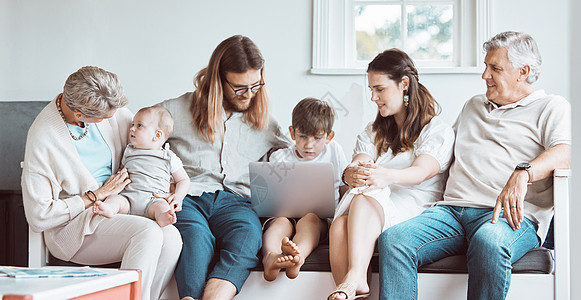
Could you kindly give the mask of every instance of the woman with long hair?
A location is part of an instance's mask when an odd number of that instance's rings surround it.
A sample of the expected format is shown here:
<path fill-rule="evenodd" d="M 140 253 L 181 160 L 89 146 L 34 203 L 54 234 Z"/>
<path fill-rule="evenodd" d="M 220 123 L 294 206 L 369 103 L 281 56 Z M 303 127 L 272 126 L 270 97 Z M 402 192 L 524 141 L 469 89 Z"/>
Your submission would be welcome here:
<path fill-rule="evenodd" d="M 352 189 L 340 200 L 330 231 L 330 260 L 333 277 L 338 287 L 328 296 L 330 300 L 364 298 L 368 296 L 370 289 L 367 280 L 368 267 L 379 235 L 387 228 L 417 215 L 441 197 L 444 189 L 447 169 L 451 161 L 454 136 L 453 129 L 438 118 L 439 106 L 426 87 L 419 82 L 418 73 L 411 58 L 402 50 L 390 49 L 381 53 L 369 64 L 367 73 L 372 102 L 378 106 L 377 118 L 367 126 L 357 139 L 352 161 L 343 173 L 343 181 Z"/>

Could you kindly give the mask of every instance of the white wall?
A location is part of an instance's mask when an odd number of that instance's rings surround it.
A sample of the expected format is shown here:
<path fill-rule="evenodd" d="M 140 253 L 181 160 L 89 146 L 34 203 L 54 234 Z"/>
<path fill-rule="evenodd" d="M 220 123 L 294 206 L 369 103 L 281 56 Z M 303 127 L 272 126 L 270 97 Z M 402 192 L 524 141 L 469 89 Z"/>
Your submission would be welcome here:
<path fill-rule="evenodd" d="M 266 0 L 244 1 L 230 0 L 226 1 L 80 0 L 2 0 L 0 4 L 0 101 L 13 100 L 50 100 L 60 91 L 67 76 L 83 65 L 96 65 L 118 74 L 130 100 L 130 107 L 133 111 L 192 90 L 194 74 L 206 64 L 213 49 L 220 41 L 234 34 L 242 34 L 250 37 L 259 45 L 266 59 L 267 83 L 273 97 L 272 112 L 285 128 L 290 122 L 290 113 L 296 102 L 307 96 L 322 97 L 329 92 L 336 107 L 341 109 L 335 128 L 338 140 L 350 154 L 356 135 L 365 124 L 373 118 L 376 110 L 368 98 L 365 76 L 331 76 L 309 75 L 311 55 L 312 1 L 272 1 Z M 549 92 L 569 97 L 569 81 L 567 77 L 569 62 L 567 0 L 545 1 L 516 0 L 510 1 L 492 0 L 493 31 L 518 30 L 529 32 L 537 39 L 544 58 L 544 69 L 537 86 L 545 88 Z M 421 75 L 420 79 L 432 92 L 443 107 L 442 115 L 449 123 L 453 122 L 464 101 L 473 95 L 484 91 L 484 85 L 479 74 L 456 74 L 452 75 Z"/>
<path fill-rule="evenodd" d="M 579 170 L 581 170 L 581 157 L 578 155 L 573 155 L 573 160 L 572 164 L 573 172 L 570 203 L 571 213 L 570 212 L 571 228 L 570 238 L 571 246 L 571 299 L 581 299 L 581 261 L 580 252 L 581 254 L 581 240 L 580 236 L 581 228 L 581 219 L 578 215 L 581 210 L 581 203 L 578 196 L 581 195 L 581 179 L 579 176 Z M 579 32 L 570 31 L 571 48 L 570 54 L 571 60 L 571 65 L 570 74 L 571 82 L 581 82 L 581 74 L 579 71 L 581 68 L 581 58 L 579 54 L 581 51 L 581 39 L 579 39 Z M 571 24 L 570 28 L 581 29 L 581 20 L 579 16 L 581 13 L 581 1 L 570 1 L 571 5 L 570 16 Z M 581 119 L 574 117 L 572 121 L 573 135 L 573 153 L 579 153 L 581 137 Z M 572 112 L 573 116 L 579 116 L 581 113 L 581 104 L 579 100 L 581 97 L 581 90 L 571 85 Z"/>

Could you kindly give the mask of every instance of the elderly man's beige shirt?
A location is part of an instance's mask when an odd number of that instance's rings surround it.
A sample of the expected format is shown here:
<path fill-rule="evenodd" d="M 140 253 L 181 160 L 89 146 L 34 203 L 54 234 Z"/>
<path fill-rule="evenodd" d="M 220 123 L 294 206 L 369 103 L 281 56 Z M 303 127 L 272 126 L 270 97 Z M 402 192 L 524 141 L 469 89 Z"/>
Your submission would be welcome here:
<path fill-rule="evenodd" d="M 456 133 L 456 141 L 454 149 L 455 160 L 451 166 L 443 201 L 437 204 L 467 207 L 493 208 L 497 198 L 519 162 L 530 162 L 546 150 L 560 144 L 571 144 L 571 119 L 569 102 L 560 96 L 546 95 L 544 91 L 538 90 L 518 102 L 499 107 L 482 95 L 475 96 L 465 104 L 454 126 Z M 553 213 L 552 176 L 529 185 L 525 200 L 525 216 L 540 226 L 537 233 L 544 240 Z"/>
<path fill-rule="evenodd" d="M 271 148 L 287 148 L 291 141 L 283 135 L 277 122 L 271 118 L 267 128 L 263 130 L 254 129 L 244 121 L 242 113 L 235 112 L 227 119 L 223 114 L 225 129 L 223 140 L 218 130 L 215 135 L 213 144 L 208 142 L 193 123 L 193 118 L 190 108 L 193 98 L 193 93 L 189 92 L 177 98 L 164 101 L 160 104 L 170 111 L 174 119 L 174 131 L 169 140 L 171 149 L 182 161 L 191 182 L 188 194 L 194 196 L 199 196 L 204 192 L 214 192 L 218 190 L 225 190 L 246 198 L 250 198 L 249 162 L 261 160 Z"/>

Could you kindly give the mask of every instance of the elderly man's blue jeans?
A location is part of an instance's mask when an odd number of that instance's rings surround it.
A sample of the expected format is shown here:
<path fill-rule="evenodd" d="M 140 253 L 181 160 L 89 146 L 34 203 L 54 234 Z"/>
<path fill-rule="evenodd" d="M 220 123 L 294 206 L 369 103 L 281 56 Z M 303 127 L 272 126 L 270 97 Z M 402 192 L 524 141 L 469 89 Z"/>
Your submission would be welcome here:
<path fill-rule="evenodd" d="M 256 266 L 258 262 L 257 254 L 261 246 L 262 240 L 262 230 L 260 222 L 256 214 L 252 209 L 249 200 L 225 191 L 217 191 L 213 193 L 204 193 L 198 197 L 188 195 L 184 198 L 182 211 L 178 212 L 176 226 L 181 234 L 183 242 L 182 252 L 175 273 L 175 277 L 180 297 L 190 296 L 197 299 L 201 298 L 206 281 L 211 278 L 223 279 L 232 283 L 239 292 L 250 273 L 250 269 Z"/>
<path fill-rule="evenodd" d="M 450 206 L 436 206 L 428 209 L 418 216 L 385 230 L 379 238 L 380 299 L 417 299 L 417 268 L 423 264 L 430 263 L 451 255 L 466 254 L 469 275 L 467 299 L 505 299 L 510 285 L 512 264 L 533 248 L 539 245 L 535 224 L 525 217 L 519 230 L 513 231 L 504 218 L 500 218 L 497 224 L 491 224 L 492 208 L 470 208 Z"/>

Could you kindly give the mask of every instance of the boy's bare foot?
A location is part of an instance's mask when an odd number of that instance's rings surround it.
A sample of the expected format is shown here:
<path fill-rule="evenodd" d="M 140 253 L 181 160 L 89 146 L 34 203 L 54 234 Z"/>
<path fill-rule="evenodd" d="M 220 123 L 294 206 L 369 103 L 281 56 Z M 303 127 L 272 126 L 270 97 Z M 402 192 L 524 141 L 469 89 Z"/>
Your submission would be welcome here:
<path fill-rule="evenodd" d="M 108 218 L 112 218 L 113 216 L 117 214 L 117 211 L 109 204 L 102 201 L 96 201 L 94 204 L 92 209 L 95 214 L 101 215 Z"/>
<path fill-rule="evenodd" d="M 282 241 L 281 242 L 281 250 L 283 254 L 295 256 L 300 255 L 300 250 L 298 246 L 292 241 L 287 237 L 284 237 Z"/>
<path fill-rule="evenodd" d="M 297 256 L 294 256 L 296 262 L 293 266 L 289 267 L 287 267 L 285 271 L 286 275 L 289 279 L 294 279 L 299 275 L 300 269 L 304 263 L 305 258 L 299 255 L 295 255 Z"/>
<path fill-rule="evenodd" d="M 304 263 L 304 258 L 300 254 L 300 248 L 292 241 L 288 237 L 284 237 L 281 243 L 281 250 L 283 254 L 292 255 L 294 258 L 295 263 L 293 266 L 287 267 L 285 273 L 288 278 L 293 279 L 297 277 L 299 273 L 300 269 Z"/>
<path fill-rule="evenodd" d="M 279 273 L 282 268 L 290 268 L 298 262 L 298 257 L 295 258 L 291 255 L 278 254 L 276 253 L 270 252 L 263 258 L 264 276 L 265 280 L 272 281 L 276 279 Z"/>
<path fill-rule="evenodd" d="M 164 227 L 168 225 L 176 223 L 177 219 L 177 217 L 174 211 L 170 209 L 170 210 L 167 211 L 156 215 L 155 218 L 156 221 L 160 227 Z"/>

